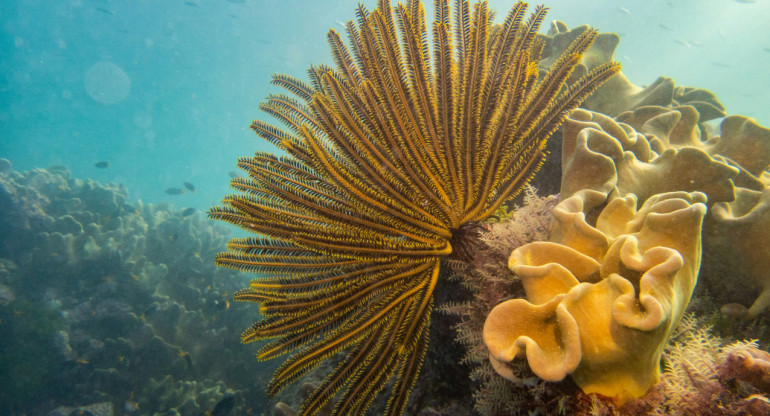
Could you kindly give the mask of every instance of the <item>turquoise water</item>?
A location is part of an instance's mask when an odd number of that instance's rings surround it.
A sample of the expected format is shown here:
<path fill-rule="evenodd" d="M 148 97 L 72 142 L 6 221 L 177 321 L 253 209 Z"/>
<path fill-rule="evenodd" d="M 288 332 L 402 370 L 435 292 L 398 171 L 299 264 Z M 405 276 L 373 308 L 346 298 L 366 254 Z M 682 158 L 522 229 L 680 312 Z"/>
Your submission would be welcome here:
<path fill-rule="evenodd" d="M 355 1 L 151 1 L 66 0 L 61 2 L 8 0 L 0 5 L 1 46 L 0 77 L 0 156 L 11 160 L 17 170 L 66 164 L 75 176 L 122 183 L 130 190 L 131 198 L 154 201 L 169 199 L 163 192 L 186 181 L 195 184 L 200 192 L 170 199 L 176 204 L 204 209 L 219 202 L 237 158 L 267 146 L 247 129 L 252 118 L 263 118 L 256 106 L 270 91 L 270 74 L 276 72 L 303 76 L 309 65 L 330 62 L 325 36 L 329 28 L 342 29 L 340 23 L 354 18 Z M 545 21 L 562 20 L 570 27 L 589 24 L 603 31 L 622 34 L 616 57 L 631 82 L 644 86 L 662 75 L 672 77 L 678 85 L 696 86 L 715 92 L 730 113 L 755 117 L 762 125 L 770 124 L 770 110 L 764 91 L 770 89 L 766 68 L 770 61 L 770 42 L 765 17 L 770 14 L 770 2 L 762 0 L 747 4 L 734 1 L 660 0 L 653 1 L 596 2 L 548 1 L 551 10 Z M 88 94 L 87 71 L 100 63 L 108 63 L 120 73 L 104 72 L 92 82 L 99 91 L 119 89 L 127 82 L 131 83 L 124 96 L 117 90 L 116 102 L 102 103 Z M 491 8 L 501 13 L 510 9 L 511 1 L 491 1 Z M 110 161 L 111 167 L 102 171 L 92 166 L 99 161 Z M 363 3 L 372 10 L 377 3 L 369 0 Z"/>
<path fill-rule="evenodd" d="M 275 149 L 248 129 L 253 118 L 271 121 L 257 106 L 268 94 L 283 91 L 270 86 L 271 73 L 285 73 L 303 79 L 310 64 L 332 64 L 325 36 L 331 27 L 341 33 L 345 22 L 354 18 L 357 1 L 203 0 L 0 0 L 0 159 L 8 159 L 16 172 L 55 167 L 17 177 L 15 192 L 29 196 L 34 209 L 41 207 L 55 220 L 30 225 L 37 235 L 19 236 L 2 227 L 18 220 L 0 209 L 0 263 L 0 334 L 22 334 L 22 339 L 0 339 L 0 351 L 7 356 L 0 361 L 0 413 L 11 408 L 15 414 L 112 401 L 115 415 L 170 414 L 169 406 L 200 414 L 229 397 L 237 397 L 233 415 L 272 414 L 275 403 L 264 396 L 265 387 L 281 359 L 260 364 L 254 358 L 255 348 L 238 345 L 238 336 L 258 315 L 256 305 L 230 303 L 234 291 L 244 287 L 250 275 L 213 267 L 214 253 L 225 250 L 226 232 L 211 225 L 201 212 L 221 203 L 239 157 Z M 753 116 L 761 126 L 770 126 L 770 26 L 770 0 L 744 1 L 725 0 L 583 1 L 548 1 L 549 12 L 543 32 L 557 19 L 571 28 L 584 24 L 621 35 L 615 59 L 623 64 L 623 73 L 635 85 L 648 85 L 661 76 L 672 77 L 677 85 L 712 90 L 730 114 Z M 502 18 L 514 1 L 491 0 L 490 7 Z M 77 390 L 81 386 L 103 385 L 110 398 Z M 84 204 L 70 214 L 64 206 L 77 198 Z M 19 388 L 3 384 L 32 373 Z M 18 393 L 23 401 L 10 404 L 8 392 Z M 757 294 L 752 292 L 740 299 L 747 306 Z M 163 342 L 141 332 L 150 327 Z M 287 395 L 295 399 L 300 395 L 293 386 Z M 155 367 L 152 383 L 144 372 Z M 377 1 L 361 1 L 371 11 Z M 48 239 L 56 232 L 72 238 Z M 89 225 L 101 230 L 90 236 Z M 50 358 L 37 360 L 21 353 Z"/>

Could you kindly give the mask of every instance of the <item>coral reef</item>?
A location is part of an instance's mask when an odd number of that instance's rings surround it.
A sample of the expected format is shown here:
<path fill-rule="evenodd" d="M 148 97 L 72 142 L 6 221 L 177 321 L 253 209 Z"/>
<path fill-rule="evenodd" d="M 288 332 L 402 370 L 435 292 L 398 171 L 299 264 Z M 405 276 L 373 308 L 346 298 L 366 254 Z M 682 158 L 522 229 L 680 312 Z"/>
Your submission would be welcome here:
<path fill-rule="evenodd" d="M 761 323 L 735 321 L 759 316 L 770 298 L 765 296 L 767 261 L 759 248 L 767 242 L 765 190 L 769 181 L 768 130 L 750 119 L 740 116 L 728 116 L 717 125 L 705 122 L 725 115 L 724 109 L 713 94 L 703 90 L 675 86 L 671 80 L 662 77 L 650 86 L 643 89 L 633 85 L 621 74 L 608 82 L 583 104 L 583 109 L 572 112 L 562 128 L 562 149 L 550 149 L 561 158 L 561 199 L 579 196 L 587 224 L 598 227 L 597 218 L 616 199 L 632 193 L 641 205 L 664 192 L 701 192 L 709 198 L 700 201 L 711 209 L 703 232 L 705 285 L 701 284 L 696 310 L 720 323 L 719 327 L 740 338 L 752 334 L 766 334 Z M 537 387 L 523 388 L 518 376 L 530 374 L 515 360 L 512 367 L 497 367 L 520 384 L 506 384 L 493 376 L 489 385 L 495 385 L 477 395 L 477 403 L 493 403 L 483 408 L 482 414 L 501 414 L 501 396 L 518 405 L 550 397 L 568 408 L 588 410 L 617 409 L 615 405 L 602 400 L 588 399 L 569 390 L 569 385 L 554 386 L 548 383 L 528 383 Z M 595 64 L 611 59 L 617 44 L 617 36 L 601 34 L 581 62 L 589 69 Z M 545 62 L 547 66 L 549 48 L 558 51 L 584 28 L 576 28 L 573 32 L 557 21 L 546 39 Z M 659 387 L 654 387 L 641 401 L 627 400 L 628 409 L 660 412 L 659 404 L 653 404 L 652 396 L 659 395 Z M 749 310 L 736 302 L 745 302 L 745 294 L 752 285 L 763 291 Z M 757 396 L 740 406 L 760 408 L 767 399 Z M 514 279 L 505 295 L 515 297 L 521 294 Z M 676 319 L 667 323 L 667 334 L 657 341 L 658 347 L 663 347 Z M 522 253 L 520 258 L 529 261 L 548 252 Z M 478 275 L 476 267 L 460 272 L 465 276 Z M 681 299 L 676 311 L 680 315 L 687 304 L 686 299 Z M 723 278 L 737 273 L 748 278 L 735 280 Z M 550 240 L 557 241 L 563 237 L 557 230 Z M 474 337 L 460 331 L 460 340 Z M 553 256 L 567 262 L 560 251 Z M 590 109 L 608 113 L 616 118 L 595 112 Z M 548 248 L 550 243 L 541 243 L 539 248 Z M 657 360 L 653 362 L 648 368 L 657 368 Z M 528 279 L 520 275 L 526 288 Z M 498 271 L 497 279 L 507 274 Z M 691 286 L 684 297 L 690 298 Z M 552 159 L 550 168 L 557 169 Z M 487 275 L 489 284 L 495 280 Z"/>
<path fill-rule="evenodd" d="M 716 205 L 712 211 L 712 216 L 715 220 L 713 234 L 723 237 L 715 240 L 715 244 L 722 253 L 734 258 L 735 270 L 749 278 L 755 287 L 760 288 L 760 293 L 752 303 L 745 315 L 745 319 L 752 319 L 761 315 L 770 305 L 770 257 L 762 248 L 767 246 L 770 229 L 770 186 L 760 191 L 743 188 L 737 188 L 735 201 Z M 765 182 L 770 185 L 770 181 Z"/>
<path fill-rule="evenodd" d="M 715 415 L 731 416 L 768 414 L 770 408 L 768 374 L 770 354 L 762 350 L 752 341 L 741 341 L 730 343 L 712 334 L 709 327 L 691 315 L 683 320 L 674 337 L 674 341 L 666 349 L 664 356 L 664 367 L 661 382 L 654 386 L 646 396 L 618 407 L 608 402 L 595 402 L 595 414 L 639 414 L 684 416 Z"/>
<path fill-rule="evenodd" d="M 213 226 L 200 215 L 186 216 L 167 204 L 153 205 L 129 201 L 127 190 L 120 186 L 72 178 L 65 168 L 36 169 L 22 173 L 14 171 L 7 160 L 0 160 L 0 256 L 0 336 L 19 341 L 1 346 L 0 368 L 4 374 L 26 374 L 0 393 L 0 414 L 43 414 L 62 405 L 73 409 L 95 403 L 111 402 L 115 409 L 138 408 L 130 414 L 144 414 L 158 408 L 157 397 L 167 397 L 163 405 L 182 414 L 198 414 L 209 410 L 226 394 L 236 395 L 238 405 L 231 415 L 243 414 L 246 408 L 268 412 L 260 397 L 264 381 L 250 353 L 238 347 L 238 329 L 252 319 L 229 306 L 228 298 L 242 283 L 243 277 L 237 272 L 216 268 L 209 260 L 228 238 L 224 230 Z"/>
<path fill-rule="evenodd" d="M 474 395 L 476 412 L 485 415 L 525 414 L 536 411 L 548 414 L 556 410 L 537 398 L 542 397 L 545 390 L 540 380 L 532 374 L 524 383 L 515 384 L 497 375 L 490 364 L 488 351 L 483 341 L 482 330 L 487 316 L 494 306 L 510 298 L 525 296 L 519 281 L 511 279 L 511 273 L 507 266 L 507 260 L 513 250 L 529 242 L 547 239 L 554 221 L 551 211 L 558 201 L 557 197 L 538 197 L 534 188 L 527 188 L 522 206 L 501 210 L 493 221 L 485 224 L 485 230 L 479 237 L 480 243 L 471 262 L 449 261 L 453 274 L 450 279 L 466 288 L 473 295 L 469 300 L 461 302 L 447 302 L 438 308 L 443 313 L 459 317 L 459 321 L 453 326 L 457 334 L 456 341 L 464 345 L 466 351 L 461 363 L 471 367 L 470 378 L 478 385 Z M 519 363 L 518 373 L 523 374 L 529 370 L 523 363 Z"/>
<path fill-rule="evenodd" d="M 577 193 L 599 192 L 607 195 L 608 199 L 633 193 L 642 204 L 650 195 L 673 191 L 702 192 L 708 196 L 708 203 L 731 201 L 734 197 L 734 185 L 732 180 L 741 172 L 718 156 L 714 157 L 699 147 L 680 145 L 687 140 L 699 140 L 700 132 L 697 123 L 697 112 L 691 107 L 668 109 L 660 107 L 646 107 L 620 115 L 617 119 L 635 123 L 620 122 L 602 114 L 585 110 L 576 110 L 568 117 L 563 129 L 562 172 L 561 195 L 565 198 Z M 658 113 L 657 117 L 650 117 L 640 123 L 641 114 Z M 591 209 L 599 207 L 605 202 L 600 199 Z M 640 125 L 640 131 L 634 130 L 634 124 Z"/>
<path fill-rule="evenodd" d="M 635 85 L 624 75 L 620 73 L 594 92 L 580 107 L 614 117 L 626 111 L 646 106 L 660 106 L 667 107 L 689 105 L 697 109 L 702 122 L 726 116 L 725 109 L 712 92 L 692 87 L 676 86 L 672 78 L 661 76 L 647 86 L 642 87 Z M 620 36 L 614 33 L 600 33 L 591 47 L 581 58 L 581 69 L 576 71 L 572 76 L 576 78 L 601 65 L 614 60 L 614 53 L 620 41 Z M 545 43 L 541 67 L 546 67 L 576 38 L 589 28 L 585 25 L 570 29 L 562 22 L 554 21 L 547 35 L 543 36 Z"/>
<path fill-rule="evenodd" d="M 559 381 L 569 374 L 583 391 L 612 397 L 619 402 L 641 396 L 659 380 L 659 362 L 663 347 L 682 315 L 696 283 L 700 260 L 700 228 L 706 211 L 704 194 L 679 192 L 654 195 L 647 200 L 637 212 L 634 195 L 612 199 L 598 216 L 595 227 L 586 222 L 584 209 L 596 204 L 586 203 L 582 196 L 595 198 L 596 194 L 575 195 L 559 203 L 554 210 L 558 223 L 553 242 L 534 242 L 513 250 L 508 267 L 521 278 L 528 299 L 514 299 L 501 303 L 491 311 L 484 325 L 483 334 L 494 369 L 506 378 L 516 381 L 521 380 L 509 365 L 515 358 L 526 356 L 531 369 L 543 380 Z"/>
<path fill-rule="evenodd" d="M 71 407 L 67 406 L 61 406 L 48 413 L 47 416 L 114 416 L 114 405 L 110 402 L 103 402 L 101 403 L 96 403 L 86 406 Z"/>
<path fill-rule="evenodd" d="M 579 34 L 541 77 L 537 70 L 543 46 L 536 36 L 547 9 L 538 5 L 527 19 L 527 3 L 517 1 L 500 25 L 494 25 L 488 2 L 434 1 L 435 18 L 427 24 L 422 1 L 414 0 L 392 8 L 390 0 L 380 0 L 371 13 L 360 4 L 357 22 L 347 23 L 348 43 L 333 29 L 328 36 L 335 67 L 322 66 L 310 68 L 310 84 L 279 73 L 272 81 L 293 95 L 270 95 L 260 108 L 286 126 L 281 128 L 258 120 L 250 126 L 257 134 L 285 152 L 285 157 L 261 153 L 238 161 L 249 176 L 230 182 L 237 193 L 224 197 L 222 206 L 210 209 L 209 217 L 234 224 L 256 236 L 231 240 L 216 264 L 258 274 L 248 288 L 236 293 L 236 300 L 259 303 L 265 318 L 244 331 L 242 341 L 272 340 L 260 349 L 257 357 L 264 360 L 287 356 L 267 388 L 271 397 L 338 352 L 346 354 L 343 362 L 324 379 L 298 412 L 304 415 L 315 414 L 331 400 L 337 399 L 334 414 L 364 414 L 385 387 L 390 391 L 384 414 L 402 415 L 408 407 L 410 395 L 420 373 L 428 345 L 434 294 L 439 281 L 441 258 L 469 256 L 465 237 L 508 200 L 519 194 L 542 165 L 546 141 L 561 124 L 565 115 L 620 69 L 616 62 L 603 63 L 570 84 L 567 79 L 598 33 L 591 29 Z M 433 33 L 429 47 L 428 26 Z"/>
<path fill-rule="evenodd" d="M 656 193 L 674 191 L 699 191 L 708 195 L 708 205 L 713 208 L 704 228 L 708 286 L 715 282 L 714 292 L 732 295 L 720 297 L 722 303 L 746 302 L 743 293 L 758 287 L 761 293 L 754 300 L 745 317 L 752 320 L 770 306 L 770 281 L 767 277 L 768 259 L 758 248 L 765 245 L 769 234 L 768 185 L 770 181 L 770 130 L 743 116 L 724 117 L 715 133 L 704 127 L 695 108 L 688 105 L 669 108 L 650 106 L 622 113 L 614 119 L 602 114 L 578 109 L 568 117 L 563 129 L 562 177 L 561 192 L 565 198 L 586 188 L 615 195 L 633 193 L 641 201 Z M 736 272 L 745 277 L 741 285 L 725 289 L 710 276 Z"/>
<path fill-rule="evenodd" d="M 605 83 L 583 102 L 581 108 L 614 117 L 626 112 L 649 106 L 663 107 L 667 108 L 688 105 L 699 112 L 699 121 L 704 128 L 706 121 L 725 116 L 725 109 L 713 93 L 702 89 L 675 85 L 673 79 L 661 76 L 647 86 L 636 86 L 621 72 Z M 612 60 L 621 38 L 615 33 L 600 33 L 591 48 L 581 57 L 580 63 L 571 77 L 579 77 L 596 67 Z M 585 25 L 570 29 L 562 22 L 554 21 L 547 35 L 539 35 L 544 42 L 543 58 L 540 67 L 541 72 L 566 48 L 569 43 L 587 29 Z M 546 159 L 543 170 L 551 172 L 561 172 L 560 162 L 562 147 L 561 133 L 557 131 L 547 145 L 547 150 L 552 156 Z M 547 194 L 560 192 L 559 179 L 563 176 L 555 175 L 540 175 L 533 180 L 533 185 Z"/>

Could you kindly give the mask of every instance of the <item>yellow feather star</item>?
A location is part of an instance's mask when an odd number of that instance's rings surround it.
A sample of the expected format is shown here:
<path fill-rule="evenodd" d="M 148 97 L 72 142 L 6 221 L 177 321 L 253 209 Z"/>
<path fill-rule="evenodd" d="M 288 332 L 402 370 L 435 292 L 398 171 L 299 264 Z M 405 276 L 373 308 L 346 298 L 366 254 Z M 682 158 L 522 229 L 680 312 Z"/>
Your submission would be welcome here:
<path fill-rule="evenodd" d="M 347 23 L 348 47 L 334 29 L 327 35 L 337 68 L 314 67 L 309 70 L 311 85 L 285 75 L 274 75 L 273 84 L 286 88 L 292 95 L 270 95 L 260 109 L 281 121 L 288 131 L 257 120 L 250 128 L 287 153 L 287 157 L 261 153 L 237 161 L 250 177 L 233 179 L 232 187 L 241 192 L 224 198 L 222 207 L 212 208 L 208 215 L 254 232 L 262 237 L 233 239 L 215 261 L 218 265 L 258 273 L 248 288 L 237 293 L 234 299 L 259 303 L 264 318 L 242 334 L 243 342 L 268 339 L 257 355 L 262 361 L 290 353 L 269 384 L 268 394 L 273 395 L 333 355 L 343 352 L 345 357 L 305 401 L 299 414 L 312 415 L 335 398 L 333 414 L 362 415 L 389 382 L 392 390 L 385 414 L 402 415 L 426 351 L 433 292 L 439 273 L 440 259 L 452 252 L 451 238 L 462 226 L 485 219 L 521 190 L 543 163 L 546 140 L 560 125 L 565 115 L 620 69 L 616 63 L 604 64 L 569 86 L 566 80 L 597 35 L 592 29 L 581 34 L 541 78 L 537 68 L 543 44 L 536 35 L 547 10 L 541 5 L 525 20 L 527 4 L 518 2 L 499 25 L 493 25 L 487 2 L 474 3 L 472 12 L 468 0 L 456 0 L 451 23 L 448 0 L 435 0 L 435 18 L 431 26 L 433 45 L 429 48 L 423 4 L 416 0 L 392 8 L 388 0 L 381 0 L 373 12 L 359 5 L 356 23 Z"/>

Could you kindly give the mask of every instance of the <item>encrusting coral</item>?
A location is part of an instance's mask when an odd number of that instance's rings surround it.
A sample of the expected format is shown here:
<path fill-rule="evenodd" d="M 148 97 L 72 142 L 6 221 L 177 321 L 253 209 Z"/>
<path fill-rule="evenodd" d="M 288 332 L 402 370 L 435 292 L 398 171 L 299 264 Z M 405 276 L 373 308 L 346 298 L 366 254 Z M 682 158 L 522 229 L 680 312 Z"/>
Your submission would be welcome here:
<path fill-rule="evenodd" d="M 491 310 L 484 327 L 484 340 L 490 351 L 490 359 L 497 372 L 513 381 L 519 379 L 509 368 L 515 358 L 525 356 L 533 372 L 545 380 L 558 381 L 569 375 L 587 393 L 596 392 L 622 401 L 642 395 L 659 380 L 659 362 L 663 346 L 682 315 L 696 283 L 700 259 L 700 228 L 706 211 L 704 194 L 675 192 L 651 196 L 637 212 L 634 195 L 612 199 L 601 212 L 594 227 L 586 222 L 583 197 L 577 195 L 562 201 L 553 211 L 559 225 L 555 241 L 531 243 L 513 251 L 508 265 L 521 279 L 528 298 L 505 301 Z"/>

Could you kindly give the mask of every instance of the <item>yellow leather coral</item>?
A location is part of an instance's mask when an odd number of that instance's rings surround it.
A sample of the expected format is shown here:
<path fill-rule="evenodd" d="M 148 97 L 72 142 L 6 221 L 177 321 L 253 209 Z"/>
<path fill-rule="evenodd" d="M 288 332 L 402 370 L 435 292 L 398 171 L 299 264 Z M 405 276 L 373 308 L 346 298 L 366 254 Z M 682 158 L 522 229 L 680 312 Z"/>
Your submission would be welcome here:
<path fill-rule="evenodd" d="M 725 237 L 721 248 L 740 260 L 740 271 L 744 274 L 760 289 L 760 293 L 749 308 L 745 316 L 746 320 L 755 318 L 765 311 L 770 305 L 770 257 L 765 249 L 759 249 L 766 247 L 770 238 L 770 186 L 761 192 L 738 187 L 736 199 L 729 203 L 721 203 L 715 205 L 711 215 L 715 218 L 716 231 Z"/>
<path fill-rule="evenodd" d="M 619 121 L 602 114 L 579 109 L 569 114 L 563 126 L 562 171 L 561 196 L 566 197 L 588 190 L 599 191 L 610 199 L 633 192 L 642 203 L 651 195 L 665 192 L 680 191 L 699 191 L 707 194 L 709 204 L 734 200 L 734 179 L 741 172 L 719 155 L 710 154 L 705 146 L 691 145 L 701 139 L 697 113 L 693 107 L 683 106 L 676 109 L 668 109 L 660 107 L 646 107 L 622 114 Z"/>
<path fill-rule="evenodd" d="M 693 107 L 683 106 L 673 109 L 658 107 L 645 107 L 624 113 L 613 120 L 599 114 L 582 111 L 572 114 L 564 130 L 574 132 L 589 125 L 596 118 L 607 133 L 611 132 L 616 143 L 626 143 L 624 137 L 642 134 L 647 140 L 652 151 L 662 154 L 648 166 L 629 157 L 635 163 L 614 162 L 618 173 L 617 188 L 627 192 L 635 191 L 639 196 L 650 189 L 660 189 L 662 184 L 672 185 L 684 190 L 699 190 L 709 195 L 709 202 L 713 207 L 705 232 L 711 238 L 705 242 L 724 264 L 733 264 L 733 271 L 739 278 L 746 277 L 760 292 L 744 317 L 752 320 L 770 307 L 770 261 L 765 249 L 770 239 L 770 129 L 760 125 L 753 119 L 738 115 L 726 117 L 721 123 L 719 135 L 704 138 L 698 125 L 699 116 Z M 673 163 L 663 169 L 664 175 L 644 175 L 656 171 L 651 165 L 667 166 L 660 162 L 665 154 L 695 155 L 702 163 L 696 165 L 692 162 Z M 586 171 L 582 159 L 601 159 L 601 155 L 587 155 L 586 151 L 577 151 L 568 159 L 575 167 L 574 172 Z M 571 134 L 578 146 L 582 143 L 580 135 L 591 137 L 594 149 L 602 133 L 587 131 Z M 578 186 L 581 177 L 571 174 L 563 179 L 573 187 Z M 646 184 L 635 189 L 623 185 L 623 177 L 633 178 L 633 184 Z M 630 126 L 634 134 L 618 134 L 617 126 Z M 610 156 L 610 152 L 598 150 L 604 156 Z"/>
<path fill-rule="evenodd" d="M 585 212 L 605 200 L 606 194 L 593 190 L 586 190 L 560 202 L 554 210 L 559 229 L 552 242 L 536 242 L 520 247 L 510 257 L 509 266 L 522 280 L 528 298 L 508 300 L 495 307 L 488 316 L 483 331 L 484 340 L 490 352 L 490 359 L 497 372 L 508 379 L 518 380 L 510 364 L 518 357 L 525 357 L 534 373 L 545 380 L 558 381 L 569 375 L 586 393 L 600 393 L 621 402 L 642 395 L 659 380 L 659 365 L 663 346 L 680 319 L 695 287 L 700 261 L 700 230 L 706 210 L 706 196 L 699 192 L 671 192 L 650 196 L 637 211 L 637 198 L 631 194 L 610 200 L 599 215 L 594 227 L 587 222 Z"/>

